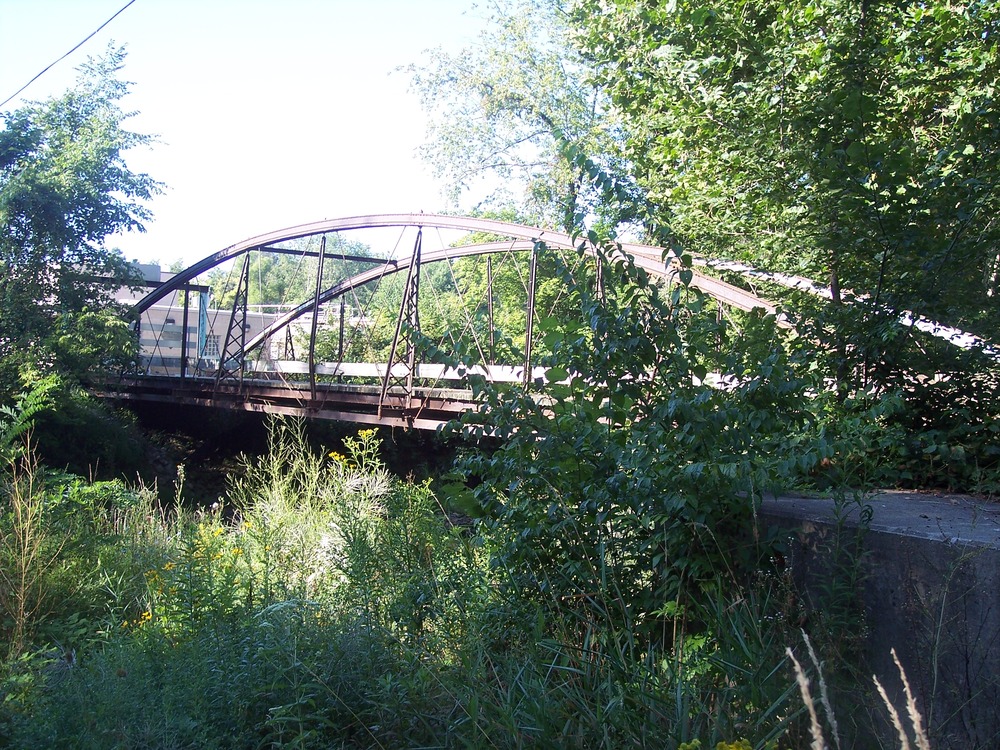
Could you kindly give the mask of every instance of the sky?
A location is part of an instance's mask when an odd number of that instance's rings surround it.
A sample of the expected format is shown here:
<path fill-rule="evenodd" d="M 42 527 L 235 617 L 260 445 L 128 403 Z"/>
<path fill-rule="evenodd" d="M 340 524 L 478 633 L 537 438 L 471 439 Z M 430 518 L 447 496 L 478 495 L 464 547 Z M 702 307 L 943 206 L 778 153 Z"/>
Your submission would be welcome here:
<path fill-rule="evenodd" d="M 312 221 L 372 213 L 438 212 L 447 208 L 441 186 L 416 151 L 426 138 L 426 116 L 402 66 L 425 62 L 430 49 L 440 47 L 453 54 L 476 43 L 488 13 L 470 0 L 136 0 L 102 30 L 0 109 L 9 112 L 29 101 L 58 96 L 73 84 L 79 63 L 102 54 L 111 40 L 129 53 L 121 77 L 134 85 L 121 107 L 138 113 L 125 122 L 129 130 L 158 136 L 153 148 L 127 152 L 128 166 L 166 184 L 165 192 L 148 203 L 155 216 L 143 233 L 129 233 L 108 239 L 130 259 L 167 265 L 179 260 L 186 265 L 251 236 Z M 128 0 L 0 0 L 0 102 L 74 47 L 127 4 Z"/>

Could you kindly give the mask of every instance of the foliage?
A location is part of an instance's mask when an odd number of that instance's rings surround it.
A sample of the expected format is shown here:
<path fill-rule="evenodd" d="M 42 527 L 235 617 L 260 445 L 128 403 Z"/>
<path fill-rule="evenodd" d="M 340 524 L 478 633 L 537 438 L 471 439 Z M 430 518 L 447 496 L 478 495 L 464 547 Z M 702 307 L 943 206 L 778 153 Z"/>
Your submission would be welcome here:
<path fill-rule="evenodd" d="M 158 511 L 148 493 L 131 499 L 114 485 L 74 486 L 69 492 L 53 487 L 37 496 L 52 509 L 70 501 L 76 512 L 48 514 L 46 530 L 76 541 L 62 545 L 45 574 L 50 603 L 72 612 L 48 611 L 45 631 L 34 627 L 39 654 L 49 639 L 74 649 L 72 664 L 54 667 L 52 658 L 7 663 L 1 676 L 0 734 L 19 747 L 69 740 L 82 748 L 137 743 L 155 747 L 179 741 L 206 746 L 283 745 L 326 748 L 336 737 L 367 740 L 374 747 L 394 736 L 423 736 L 442 727 L 437 718 L 430 729 L 410 726 L 404 716 L 440 693 L 430 681 L 403 702 L 392 685 L 417 668 L 417 678 L 428 679 L 419 664 L 423 653 L 443 653 L 461 640 L 467 618 L 455 601 L 477 553 L 439 523 L 426 487 L 409 487 L 387 475 L 378 458 L 378 442 L 373 430 L 345 440 L 345 454 L 315 455 L 305 445 L 301 425 L 274 425 L 272 456 L 247 461 L 245 479 L 232 489 L 241 514 L 228 521 L 216 510 L 194 514 Z M 50 572 L 57 569 L 80 585 L 96 576 L 103 586 L 84 585 L 86 596 L 61 598 Z M 69 631 L 84 634 L 70 641 Z"/>
<path fill-rule="evenodd" d="M 28 394 L 20 397 L 14 408 L 0 406 L 0 414 L 32 415 L 18 418 L 17 424 L 24 428 L 30 424 L 34 449 L 43 463 L 93 478 L 107 478 L 135 474 L 142 465 L 145 442 L 138 433 L 133 415 L 123 410 L 115 410 L 105 402 L 93 396 L 71 378 L 55 373 L 42 377 L 30 370 L 21 374 Z M 13 430 L 13 437 L 20 433 Z"/>
<path fill-rule="evenodd" d="M 0 585 L 0 632 L 4 632 L 8 646 L 7 659 L 14 660 L 21 656 L 36 621 L 43 612 L 44 599 L 51 595 L 47 585 L 49 572 L 58 557 L 64 541 L 51 533 L 46 516 L 44 474 L 31 449 L 30 432 L 36 415 L 51 407 L 49 394 L 56 382 L 51 378 L 37 384 L 30 392 L 20 395 L 15 407 L 0 407 L 0 485 Z"/>
<path fill-rule="evenodd" d="M 996 6 L 976 2 L 891 5 L 824 0 L 797 4 L 724 2 L 711 6 L 683 1 L 655 5 L 625 0 L 611 2 L 574 2 L 576 38 L 598 71 L 597 79 L 627 122 L 627 157 L 645 191 L 688 251 L 752 262 L 828 282 L 834 303 L 852 301 L 851 311 L 839 310 L 824 323 L 837 329 L 827 335 L 835 351 L 832 371 L 862 386 L 891 384 L 892 374 L 915 371 L 932 372 L 954 354 L 935 350 L 933 364 L 926 365 L 917 333 L 896 323 L 904 311 L 995 338 L 998 334 L 996 192 L 998 123 L 993 91 L 1000 63 L 994 37 L 998 20 Z"/>
<path fill-rule="evenodd" d="M 0 406 L 0 460 L 7 462 L 12 461 L 21 454 L 22 448 L 21 442 L 25 439 L 34 425 L 34 417 L 52 406 L 51 393 L 58 385 L 56 376 L 50 376 L 38 382 L 27 392 L 19 395 L 14 406 Z"/>
<path fill-rule="evenodd" d="M 43 475 L 38 464 L 30 460 L 12 462 L 9 480 L 4 482 L 3 493 L 5 502 L 0 523 L 3 533 L 0 537 L 0 609 L 8 647 L 7 659 L 15 659 L 20 656 L 33 635 L 32 628 L 44 612 L 46 600 L 52 593 L 47 585 L 49 574 L 60 554 L 63 540 L 49 533 L 45 517 L 45 492 Z"/>
<path fill-rule="evenodd" d="M 503 388 L 472 379 L 487 406 L 461 426 L 482 441 L 460 468 L 481 519 L 472 530 L 452 527 L 428 485 L 399 481 L 384 469 L 375 430 L 345 438 L 341 451 L 312 451 L 299 423 L 273 422 L 268 455 L 246 458 L 219 504 L 195 511 L 161 507 L 150 492 L 50 473 L 15 445 L 50 394 L 46 379 L 0 419 L 0 449 L 9 460 L 0 509 L 0 625 L 11 651 L 0 667 L 0 741 L 13 747 L 625 746 L 748 748 L 802 746 L 783 649 L 801 619 L 787 579 L 755 519 L 761 498 L 794 482 L 865 489 L 929 457 L 963 478 L 996 479 L 992 454 L 991 379 L 964 380 L 941 368 L 952 411 L 941 423 L 909 421 L 936 408 L 943 389 L 899 375 L 905 368 L 947 361 L 935 349 L 918 365 L 905 364 L 915 341 L 894 326 L 905 308 L 987 330 L 993 320 L 965 299 L 943 302 L 924 274 L 958 259 L 971 265 L 950 291 L 989 296 L 991 228 L 978 222 L 995 199 L 971 171 L 993 169 L 979 145 L 990 139 L 991 112 L 940 109 L 940 63 L 961 52 L 960 76 L 993 66 L 993 51 L 968 32 L 972 21 L 996 24 L 986 6 L 849 7 L 835 0 L 802 6 L 649 4 L 579 0 L 578 31 L 618 106 L 631 116 L 627 154 L 655 204 L 670 202 L 676 245 L 829 274 L 835 303 L 857 291 L 854 312 L 837 303 L 797 333 L 779 327 L 779 316 L 726 313 L 690 287 L 691 257 L 678 256 L 680 285 L 658 287 L 611 243 L 590 231 L 606 284 L 597 287 L 590 262 L 535 247 L 555 278 L 539 290 L 545 382 Z M 514 157 L 549 223 L 576 224 L 601 196 L 618 219 L 631 191 L 581 154 L 592 138 L 608 159 L 610 136 L 560 41 L 532 50 L 535 16 L 519 8 L 479 57 L 445 58 L 416 76 L 417 87 L 455 86 L 479 110 L 463 110 L 438 145 L 449 148 L 472 132 L 503 151 L 523 137 L 529 158 Z M 510 304 L 484 329 L 484 267 L 464 261 L 424 269 L 442 292 L 424 334 L 432 343 L 469 324 L 481 340 L 501 333 L 504 358 L 523 363 L 527 320 Z M 98 370 L 107 351 L 126 360 L 130 353 L 107 316 L 79 300 L 39 324 L 31 355 L 79 372 Z M 137 222 L 152 182 L 119 172 L 119 211 L 72 241 L 98 255 L 102 230 Z M 310 295 L 290 259 L 256 256 L 259 303 Z M 835 650 L 857 569 L 839 559 L 829 587 Z M 26 114 L 2 135 L 3 154 L 29 152 L 34 131 Z M 514 262 L 499 273 L 505 304 L 520 291 L 525 265 Z M 361 295 L 387 309 L 401 288 L 396 281 Z M 125 91 L 109 77 L 121 57 L 106 63 L 102 89 L 113 104 Z M 892 146 L 911 131 L 917 148 L 901 157 Z M 81 332 L 104 343 L 98 350 L 72 345 Z M 891 54 L 917 72 L 892 77 Z M 112 136 L 129 142 L 111 105 Z M 985 95 L 980 81 L 966 91 L 970 102 Z M 644 206 L 629 214 L 664 223 Z M 967 216 L 948 203 L 960 193 Z M 461 170 L 483 156 L 472 148 Z M 350 274 L 346 260 L 329 272 Z"/>
<path fill-rule="evenodd" d="M 27 365 L 89 373 L 104 358 L 127 349 L 121 334 L 104 313 L 114 291 L 134 278 L 122 254 L 102 245 L 106 237 L 122 230 L 140 230 L 149 213 L 142 204 L 159 190 L 159 185 L 146 175 L 130 172 L 124 161 L 125 150 L 150 143 L 150 137 L 125 130 L 122 123 L 129 115 L 118 107 L 129 87 L 115 77 L 124 60 L 124 50 L 110 48 L 105 57 L 82 65 L 76 87 L 59 97 L 4 114 L 4 127 L 0 134 L 0 310 L 0 385 L 8 394 L 16 388 L 18 368 Z M 109 349 L 95 350 L 74 334 L 96 335 Z"/>
<path fill-rule="evenodd" d="M 543 391 L 533 386 L 500 390 L 480 383 L 487 408 L 462 419 L 466 428 L 499 440 L 494 449 L 473 454 L 462 469 L 479 484 L 474 491 L 485 524 L 508 544 L 498 558 L 522 582 L 559 608 L 576 602 L 581 610 L 656 642 L 668 641 L 663 607 L 684 597 L 714 590 L 727 570 L 751 571 L 766 550 L 755 547 L 755 513 L 763 494 L 807 477 L 842 452 L 857 455 L 878 431 L 874 421 L 853 434 L 838 433 L 836 418 L 822 411 L 833 399 L 825 395 L 806 345 L 777 331 L 773 317 L 749 316 L 741 330 L 718 319 L 698 291 L 679 287 L 663 293 L 611 245 L 600 252 L 618 284 L 603 301 L 566 278 L 583 310 L 583 324 L 544 320 L 541 331 L 551 352 Z M 845 472 L 872 465 L 870 461 L 848 461 Z"/>
<path fill-rule="evenodd" d="M 492 22 L 477 44 L 453 56 L 436 49 L 425 66 L 409 66 L 412 84 L 433 119 L 423 157 L 452 185 L 452 198 L 457 204 L 465 191 L 485 192 L 488 197 L 480 203 L 493 208 L 514 206 L 534 224 L 570 229 L 578 212 L 604 211 L 584 176 L 560 151 L 555 132 L 563 132 L 583 149 L 607 157 L 605 168 L 623 171 L 612 155 L 614 124 L 601 92 L 585 82 L 585 65 L 569 44 L 567 20 L 558 2 L 547 0 L 516 0 L 494 4 Z"/>
<path fill-rule="evenodd" d="M 58 316 L 42 345 L 65 370 L 86 382 L 105 374 L 125 372 L 135 367 L 137 360 L 137 350 L 134 332 L 116 309 L 90 309 L 86 308 L 76 313 L 65 313 Z"/>
<path fill-rule="evenodd" d="M 923 487 L 940 486 L 953 491 L 972 491 L 996 496 L 1000 495 L 1000 387 L 995 370 L 980 373 L 970 369 L 941 374 L 932 381 L 916 381 L 903 393 L 909 408 L 900 412 L 895 421 L 903 432 L 902 448 L 899 452 L 899 481 L 908 486 Z"/>
<path fill-rule="evenodd" d="M 632 633 L 583 617 L 576 605 L 544 609 L 489 560 L 497 550 L 489 538 L 448 526 L 426 486 L 403 483 L 384 472 L 373 430 L 345 439 L 341 450 L 314 453 L 305 444 L 300 424 L 274 423 L 268 455 L 247 458 L 232 487 L 232 516 L 217 507 L 194 513 L 159 509 L 151 492 L 132 492 L 118 482 L 90 484 L 75 479 L 45 486 L 46 530 L 64 542 L 45 576 L 49 596 L 44 619 L 35 621 L 23 658 L 6 661 L 0 674 L 0 736 L 10 748 L 71 744 L 75 747 L 327 747 L 580 745 L 614 748 L 633 744 L 672 747 L 699 737 L 714 743 L 746 741 L 758 747 L 785 732 L 785 697 L 792 685 L 780 676 L 782 630 L 762 627 L 778 609 L 767 584 L 742 586 L 733 602 L 720 590 L 718 625 L 692 627 L 682 650 L 642 652 Z M 716 617 L 706 609 L 685 618 L 706 623 Z"/>

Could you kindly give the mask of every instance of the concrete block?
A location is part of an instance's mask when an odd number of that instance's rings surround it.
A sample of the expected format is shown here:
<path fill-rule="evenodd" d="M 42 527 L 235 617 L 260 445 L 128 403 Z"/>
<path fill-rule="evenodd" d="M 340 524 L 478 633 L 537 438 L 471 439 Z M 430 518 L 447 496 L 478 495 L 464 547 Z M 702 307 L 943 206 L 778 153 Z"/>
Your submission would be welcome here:
<path fill-rule="evenodd" d="M 840 505 L 826 498 L 782 497 L 765 501 L 760 513 L 763 523 L 787 532 L 793 576 L 806 602 L 818 607 L 834 575 L 843 575 L 845 559 L 835 553 L 859 540 L 860 576 L 856 582 L 866 663 L 886 688 L 899 711 L 905 707 L 902 685 L 890 653 L 894 648 L 905 670 L 935 748 L 992 748 L 1000 746 L 1000 504 L 968 497 L 911 492 L 887 492 Z"/>

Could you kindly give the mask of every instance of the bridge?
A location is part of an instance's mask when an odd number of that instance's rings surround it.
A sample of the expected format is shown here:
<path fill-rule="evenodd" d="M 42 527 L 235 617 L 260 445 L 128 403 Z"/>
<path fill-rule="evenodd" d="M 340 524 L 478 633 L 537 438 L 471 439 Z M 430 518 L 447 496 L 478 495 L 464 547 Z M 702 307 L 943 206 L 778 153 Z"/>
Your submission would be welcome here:
<path fill-rule="evenodd" d="M 432 430 L 478 405 L 467 383 L 470 375 L 495 383 L 544 381 L 545 371 L 537 364 L 544 350 L 534 336 L 541 320 L 567 312 L 568 292 L 564 277 L 600 290 L 607 272 L 589 239 L 544 229 L 483 218 L 428 214 L 387 214 L 325 220 L 263 234 L 225 248 L 164 279 L 156 269 L 146 295 L 127 297 L 142 353 L 137 371 L 126 374 L 108 394 L 120 399 L 197 405 Z M 690 268 L 690 283 L 731 308 L 775 310 L 768 300 Z M 677 283 L 682 270 L 677 261 L 665 262 L 662 248 L 622 242 L 621 253 L 664 284 Z"/>
<path fill-rule="evenodd" d="M 485 218 L 420 213 L 356 216 L 315 222 L 259 235 L 221 250 L 164 279 L 158 268 L 146 281 L 151 290 L 143 296 L 126 295 L 142 351 L 139 366 L 105 393 L 118 399 L 199 405 L 420 429 L 435 429 L 478 405 L 468 384 L 471 375 L 493 383 L 545 382 L 545 371 L 537 364 L 547 352 L 534 333 L 545 318 L 572 315 L 567 279 L 601 293 L 608 270 L 589 238 Z M 694 257 L 694 268 L 684 268 L 660 247 L 619 242 L 620 254 L 665 285 L 685 282 L 718 301 L 722 308 L 777 310 L 772 302 L 700 271 L 706 266 L 824 297 L 829 291 L 802 277 L 764 272 L 741 264 Z M 1000 362 L 1000 351 L 988 341 L 903 311 L 900 323 L 946 339 L 957 347 L 979 349 Z"/>

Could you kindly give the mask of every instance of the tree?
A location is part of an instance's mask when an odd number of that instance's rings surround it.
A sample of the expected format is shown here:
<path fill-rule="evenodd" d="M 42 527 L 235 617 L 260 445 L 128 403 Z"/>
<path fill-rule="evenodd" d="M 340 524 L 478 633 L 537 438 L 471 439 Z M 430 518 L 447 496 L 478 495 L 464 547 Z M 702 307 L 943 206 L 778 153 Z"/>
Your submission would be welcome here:
<path fill-rule="evenodd" d="M 635 0 L 580 0 L 573 5 L 577 38 L 626 126 L 626 157 L 659 215 L 686 249 L 712 256 L 747 260 L 771 269 L 803 274 L 828 285 L 835 315 L 826 321 L 837 332 L 832 347 L 837 372 L 860 386 L 892 386 L 908 369 L 949 370 L 967 366 L 951 351 L 937 350 L 925 361 L 926 345 L 897 323 L 905 311 L 989 337 L 1000 335 L 998 308 L 998 198 L 1000 119 L 995 103 L 1000 57 L 996 41 L 1000 12 L 996 4 L 979 2 L 876 3 L 827 0 L 793 3 L 723 0 L 710 6 L 689 0 L 652 4 Z M 854 301 L 849 313 L 838 314 L 838 303 Z"/>
<path fill-rule="evenodd" d="M 412 86 L 433 118 L 423 155 L 452 186 L 451 197 L 457 204 L 464 191 L 483 182 L 490 187 L 485 203 L 501 208 L 513 206 L 530 222 L 572 231 L 578 215 L 604 210 L 577 164 L 566 158 L 560 146 L 566 141 L 591 154 L 605 157 L 604 167 L 612 173 L 623 173 L 621 163 L 613 157 L 614 128 L 602 94 L 586 82 L 587 68 L 569 43 L 567 19 L 558 0 L 508 0 L 497 4 L 490 28 L 483 33 L 479 44 L 452 56 L 437 49 L 425 67 L 411 66 Z"/>
<path fill-rule="evenodd" d="M 0 388 L 8 395 L 16 389 L 17 373 L 24 366 L 81 373 L 78 368 L 90 369 L 103 358 L 73 344 L 75 335 L 85 331 L 113 343 L 115 349 L 128 348 L 116 317 L 109 311 L 114 291 L 134 278 L 122 253 L 103 244 L 108 236 L 124 230 L 142 231 L 151 214 L 143 203 L 161 190 L 160 184 L 147 175 L 128 170 L 123 152 L 150 144 L 153 138 L 124 129 L 124 121 L 131 115 L 119 108 L 130 87 L 117 78 L 125 57 L 124 49 L 109 48 L 105 56 L 81 65 L 76 86 L 59 97 L 30 104 L 14 112 L 1 114 L 5 126 L 0 131 Z"/>
<path fill-rule="evenodd" d="M 729 325 L 697 290 L 676 286 L 665 292 L 608 241 L 597 249 L 619 283 L 601 297 L 565 276 L 580 313 L 575 320 L 550 318 L 539 327 L 550 353 L 541 362 L 548 367 L 546 386 L 477 384 L 485 406 L 462 417 L 463 426 L 485 441 L 459 468 L 473 488 L 470 507 L 496 535 L 498 567 L 513 573 L 519 591 L 536 592 L 564 612 L 574 609 L 597 641 L 607 623 L 636 636 L 643 645 L 667 642 L 677 632 L 663 626 L 679 606 L 740 582 L 762 561 L 753 541 L 754 512 L 765 493 L 778 491 L 836 458 L 845 462 L 840 480 L 863 483 L 865 469 L 883 460 L 887 435 L 878 411 L 863 411 L 853 423 L 830 424 L 821 374 L 813 370 L 809 341 L 780 331 L 773 315 L 752 314 L 741 329 Z M 711 371 L 729 386 L 721 389 L 705 381 Z"/>

